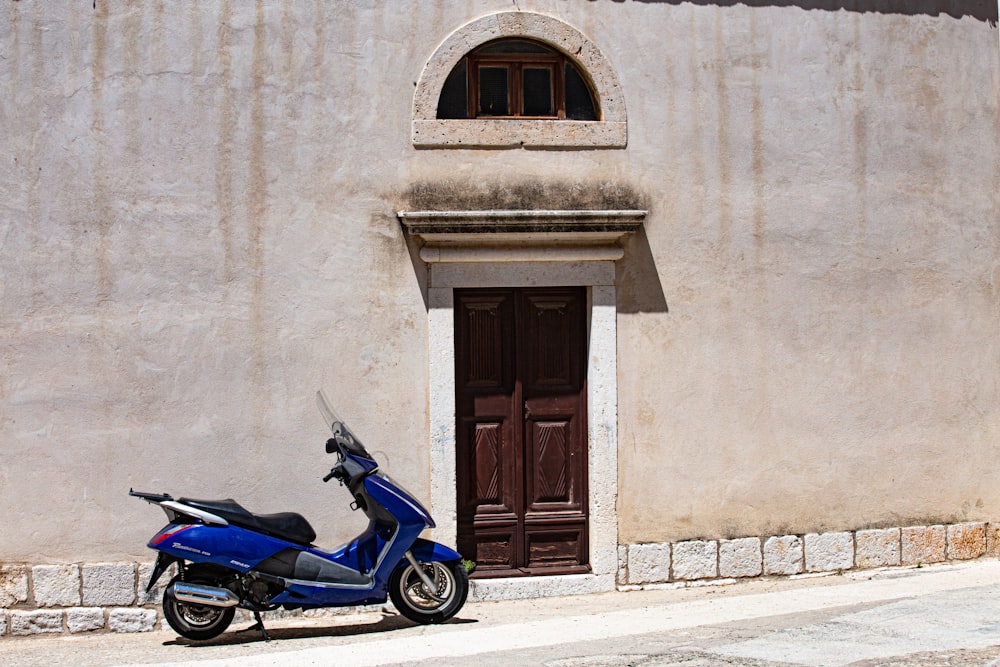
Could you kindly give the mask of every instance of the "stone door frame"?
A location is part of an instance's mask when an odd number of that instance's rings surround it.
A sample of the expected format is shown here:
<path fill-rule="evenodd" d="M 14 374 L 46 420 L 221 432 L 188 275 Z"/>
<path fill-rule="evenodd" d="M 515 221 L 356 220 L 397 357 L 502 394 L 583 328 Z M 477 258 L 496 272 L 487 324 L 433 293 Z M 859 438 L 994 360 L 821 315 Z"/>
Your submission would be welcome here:
<path fill-rule="evenodd" d="M 434 539 L 454 546 L 457 536 L 456 487 L 456 420 L 454 288 L 488 287 L 585 286 L 588 294 L 587 313 L 587 395 L 590 574 L 487 579 L 473 581 L 473 594 L 480 599 L 528 597 L 614 590 L 618 568 L 618 525 L 616 508 L 618 489 L 617 390 L 617 321 L 615 261 L 624 255 L 619 241 L 642 224 L 646 211 L 575 211 L 568 217 L 565 212 L 510 211 L 497 221 L 497 211 L 487 212 L 399 212 L 399 217 L 408 233 L 424 242 L 420 254 L 428 269 L 429 442 L 431 471 L 431 511 L 437 522 Z M 504 220 L 536 223 L 545 220 L 550 231 L 562 221 L 575 229 L 563 232 L 555 243 L 551 233 L 518 231 Z M 493 226 L 491 233 L 483 233 L 483 216 L 490 216 Z M 475 234 L 461 234 L 462 225 L 477 229 Z"/>

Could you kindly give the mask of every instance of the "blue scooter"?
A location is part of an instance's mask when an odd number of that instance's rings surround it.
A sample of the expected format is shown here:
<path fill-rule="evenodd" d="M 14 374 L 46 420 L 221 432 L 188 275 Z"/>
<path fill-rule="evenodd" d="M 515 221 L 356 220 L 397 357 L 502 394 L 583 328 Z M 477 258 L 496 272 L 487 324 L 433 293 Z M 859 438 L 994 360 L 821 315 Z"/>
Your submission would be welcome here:
<path fill-rule="evenodd" d="M 178 573 L 165 588 L 162 602 L 165 619 L 176 632 L 189 640 L 208 640 L 224 632 L 233 619 L 236 606 L 251 611 L 265 640 L 269 639 L 259 613 L 279 608 L 300 609 L 380 604 L 390 598 L 399 613 L 418 623 L 440 623 L 458 613 L 468 595 L 468 576 L 459 553 L 443 545 L 417 537 L 421 532 L 436 525 L 427 510 L 407 491 L 378 469 L 378 464 L 344 422 L 336 416 L 322 392 L 317 393 L 318 406 L 334 435 L 326 442 L 326 453 L 337 453 L 338 460 L 324 480 L 336 479 L 348 488 L 354 499 L 351 508 L 362 510 L 369 520 L 367 529 L 351 541 L 329 552 L 311 544 L 317 535 L 306 519 L 298 513 L 252 514 L 232 499 L 202 500 L 129 490 L 131 495 L 161 506 L 170 521 L 147 544 L 159 553 L 146 591 L 150 590 L 170 565 L 176 562 Z"/>

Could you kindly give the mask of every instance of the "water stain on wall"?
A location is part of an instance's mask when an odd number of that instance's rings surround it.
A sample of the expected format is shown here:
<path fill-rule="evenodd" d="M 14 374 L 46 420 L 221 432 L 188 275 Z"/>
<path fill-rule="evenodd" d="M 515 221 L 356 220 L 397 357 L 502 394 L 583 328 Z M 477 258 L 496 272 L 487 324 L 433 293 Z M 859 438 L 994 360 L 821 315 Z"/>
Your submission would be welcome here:
<path fill-rule="evenodd" d="M 253 430 L 256 448 L 260 447 L 260 435 L 265 432 L 267 408 L 269 404 L 266 377 L 268 353 L 268 346 L 265 316 L 266 296 L 264 239 L 267 211 L 266 126 L 264 103 L 266 92 L 266 70 L 267 66 L 265 21 L 263 0 L 256 0 L 253 36 L 252 79 L 250 110 L 249 169 L 247 189 L 248 205 L 249 261 L 251 276 L 251 341 L 253 358 L 254 406 L 255 426 Z"/>
<path fill-rule="evenodd" d="M 867 202 L 868 174 L 868 137 L 867 116 L 865 108 L 865 78 L 862 58 L 856 56 L 854 60 L 853 76 L 851 87 L 851 97 L 854 107 L 853 126 L 852 130 L 856 164 L 854 171 L 857 176 L 858 209 L 857 222 L 860 241 L 863 247 L 867 241 L 868 225 Z M 862 53 L 861 19 L 857 15 L 852 22 L 854 52 Z"/>
<path fill-rule="evenodd" d="M 753 186 L 753 231 L 756 259 L 759 264 L 762 260 L 764 239 L 766 184 L 764 169 L 764 156 L 765 152 L 763 107 L 760 77 L 760 72 L 764 65 L 764 58 L 758 51 L 752 55 L 751 94 L 751 141 L 752 145 L 751 166 Z M 758 19 L 756 13 L 750 15 L 750 40 L 752 44 L 758 44 Z"/>
<path fill-rule="evenodd" d="M 730 101 L 728 81 L 729 65 L 726 50 L 724 27 L 724 19 L 722 10 L 716 10 L 714 20 L 714 44 L 715 86 L 718 112 L 717 139 L 717 153 L 719 168 L 719 189 L 717 193 L 719 212 L 719 251 L 727 255 L 732 245 L 733 212 L 732 205 L 733 164 L 732 147 L 730 139 Z"/>
<path fill-rule="evenodd" d="M 702 84 L 702 76 L 700 63 L 704 60 L 700 51 L 700 36 L 702 32 L 696 15 L 692 12 L 689 23 L 689 39 L 692 46 L 692 52 L 689 56 L 689 69 L 690 85 L 693 91 L 693 99 L 695 115 L 699 118 L 704 117 L 704 112 L 707 106 L 705 88 Z M 704 184 L 706 180 L 706 169 L 702 146 L 704 141 L 702 122 L 693 122 L 690 127 L 690 143 L 695 148 L 691 152 L 692 167 L 691 182 L 697 184 Z M 689 194 L 692 200 L 692 220 L 701 221 L 705 218 L 706 202 L 706 193 L 703 185 Z"/>
<path fill-rule="evenodd" d="M 114 272 L 109 255 L 109 236 L 112 223 L 112 212 L 109 205 L 107 146 L 107 122 L 104 89 L 106 77 L 109 17 L 106 5 L 101 4 L 94 18 L 92 39 L 93 53 L 91 89 L 93 114 L 91 130 L 95 138 L 91 212 L 93 216 L 94 228 L 98 235 L 95 257 L 97 272 L 97 304 L 110 300 L 114 278 Z"/>
<path fill-rule="evenodd" d="M 219 132 L 217 144 L 218 153 L 215 161 L 215 180 L 218 214 L 218 224 L 221 234 L 223 248 L 222 279 L 227 291 L 235 277 L 233 237 L 232 225 L 235 216 L 233 187 L 234 149 L 237 118 L 235 82 L 233 80 L 233 60 L 232 53 L 234 36 L 230 24 L 232 20 L 231 2 L 224 0 L 221 6 L 217 35 L 218 47 L 218 58 L 221 68 L 221 99 L 219 105 Z"/>

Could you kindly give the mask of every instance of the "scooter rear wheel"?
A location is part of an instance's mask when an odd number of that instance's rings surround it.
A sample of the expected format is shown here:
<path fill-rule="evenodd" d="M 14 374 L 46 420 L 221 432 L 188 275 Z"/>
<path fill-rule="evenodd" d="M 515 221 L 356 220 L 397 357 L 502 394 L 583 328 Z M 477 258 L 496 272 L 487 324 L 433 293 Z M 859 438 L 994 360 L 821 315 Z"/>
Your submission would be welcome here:
<path fill-rule="evenodd" d="M 404 616 L 413 621 L 424 624 L 440 623 L 454 616 L 465 603 L 469 588 L 467 571 L 460 561 L 442 562 L 433 561 L 419 564 L 435 585 L 436 590 L 428 591 L 427 587 L 411 564 L 404 562 L 393 571 L 389 584 L 389 596 L 397 610 Z"/>
<path fill-rule="evenodd" d="M 173 584 L 182 580 L 180 574 L 171 580 L 163 596 L 162 606 L 165 618 L 172 629 L 185 638 L 196 641 L 209 640 L 219 635 L 227 629 L 235 615 L 235 607 L 221 607 L 180 602 L 171 593 Z M 189 583 L 202 584 L 210 586 L 221 586 L 217 576 L 201 571 L 196 566 L 188 569 L 183 581 Z"/>

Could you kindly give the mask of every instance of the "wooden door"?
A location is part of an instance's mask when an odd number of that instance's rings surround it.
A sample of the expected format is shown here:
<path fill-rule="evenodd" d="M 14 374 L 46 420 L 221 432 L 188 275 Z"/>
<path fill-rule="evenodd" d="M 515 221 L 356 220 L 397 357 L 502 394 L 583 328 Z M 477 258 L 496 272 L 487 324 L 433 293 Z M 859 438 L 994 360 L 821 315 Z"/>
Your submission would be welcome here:
<path fill-rule="evenodd" d="M 474 577 L 589 572 L 587 536 L 586 311 L 586 288 L 507 288 L 455 290 L 458 551 L 478 565 Z"/>

